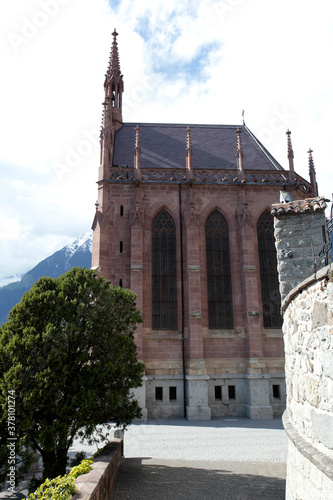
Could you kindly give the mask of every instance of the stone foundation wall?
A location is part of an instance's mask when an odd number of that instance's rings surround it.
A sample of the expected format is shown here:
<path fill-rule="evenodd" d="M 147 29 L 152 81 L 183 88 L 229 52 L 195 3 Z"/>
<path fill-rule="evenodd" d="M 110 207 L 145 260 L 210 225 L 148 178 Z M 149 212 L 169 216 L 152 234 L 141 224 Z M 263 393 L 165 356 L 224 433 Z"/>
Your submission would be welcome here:
<path fill-rule="evenodd" d="M 251 374 L 243 373 L 216 373 L 203 376 L 185 376 L 186 391 L 189 391 L 189 385 L 192 384 L 192 390 L 195 390 L 196 398 L 201 401 L 201 408 L 210 408 L 211 417 L 240 417 L 249 416 L 249 409 L 254 401 L 259 402 L 254 407 L 256 418 L 270 418 L 282 415 L 286 405 L 286 399 L 285 382 L 282 361 L 277 357 L 272 367 L 276 368 L 276 372 Z M 141 406 L 145 405 L 146 415 L 145 419 L 174 418 L 184 417 L 184 383 L 182 375 L 150 375 L 145 377 L 144 387 L 140 387 L 136 392 L 137 400 L 139 392 L 143 394 Z M 158 387 L 160 400 L 156 398 L 156 391 Z"/>

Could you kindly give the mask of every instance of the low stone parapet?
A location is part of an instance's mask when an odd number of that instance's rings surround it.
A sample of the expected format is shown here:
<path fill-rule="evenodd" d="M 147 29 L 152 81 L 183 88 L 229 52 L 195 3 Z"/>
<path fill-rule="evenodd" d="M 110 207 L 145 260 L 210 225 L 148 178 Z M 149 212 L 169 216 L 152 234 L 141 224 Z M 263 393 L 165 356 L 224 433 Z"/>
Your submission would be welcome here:
<path fill-rule="evenodd" d="M 77 493 L 73 496 L 72 500 L 106 500 L 110 498 L 112 488 L 116 478 L 121 462 L 123 454 L 123 441 L 120 439 L 113 439 L 103 449 L 100 454 L 96 457 L 92 465 L 92 469 L 89 473 L 79 476 L 74 483 L 77 489 Z"/>

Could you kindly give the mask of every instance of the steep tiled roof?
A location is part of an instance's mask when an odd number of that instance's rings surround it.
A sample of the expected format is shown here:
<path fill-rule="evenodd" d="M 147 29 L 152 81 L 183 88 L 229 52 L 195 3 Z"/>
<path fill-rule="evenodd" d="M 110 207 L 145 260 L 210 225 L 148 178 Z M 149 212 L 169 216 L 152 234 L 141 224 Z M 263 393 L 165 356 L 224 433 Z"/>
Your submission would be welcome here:
<path fill-rule="evenodd" d="M 284 170 L 281 166 L 255 137 L 246 126 L 226 125 L 190 125 L 193 156 L 193 169 L 200 169 L 236 169 L 236 131 L 239 127 L 242 131 L 241 137 L 244 155 L 244 170 Z M 140 129 L 141 155 L 141 168 L 185 168 L 186 125 L 178 124 L 139 124 Z M 133 158 L 135 134 L 134 129 L 137 123 L 126 123 L 116 132 L 113 162 L 115 166 L 133 166 Z"/>
<path fill-rule="evenodd" d="M 308 198 L 304 200 L 293 201 L 288 203 L 284 203 L 274 204 L 272 206 L 271 214 L 275 216 L 283 215 L 288 214 L 293 214 L 309 212 L 321 211 L 325 210 L 327 206 L 325 202 L 330 201 L 322 197 L 318 197 L 314 198 Z"/>

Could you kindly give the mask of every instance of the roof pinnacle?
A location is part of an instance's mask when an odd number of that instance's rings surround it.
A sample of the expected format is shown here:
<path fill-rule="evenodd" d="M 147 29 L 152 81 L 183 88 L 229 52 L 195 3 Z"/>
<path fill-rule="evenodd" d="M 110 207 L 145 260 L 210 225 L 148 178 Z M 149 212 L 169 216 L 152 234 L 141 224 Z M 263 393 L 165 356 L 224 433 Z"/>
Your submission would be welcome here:
<path fill-rule="evenodd" d="M 185 130 L 187 134 L 186 145 L 186 154 L 188 155 L 189 152 L 192 152 L 191 132 L 191 130 L 189 126 L 187 126 L 186 130 Z"/>
<path fill-rule="evenodd" d="M 107 77 L 111 77 L 114 76 L 118 77 L 121 76 L 119 58 L 117 40 L 116 38 L 118 35 L 115 28 L 112 34 L 113 38 L 113 39 L 109 61 L 109 63 L 107 73 Z"/>
<path fill-rule="evenodd" d="M 135 130 L 135 136 L 134 157 L 134 161 L 135 173 L 136 179 L 141 179 L 141 170 L 140 172 L 141 164 L 141 157 L 140 138 L 140 134 L 139 136 L 140 129 L 139 125 L 137 125 L 134 130 Z"/>
<path fill-rule="evenodd" d="M 288 129 L 286 132 L 287 137 L 288 153 L 288 158 L 294 158 L 294 156 L 292 146 L 290 135 L 291 135 L 291 131 Z"/>
<path fill-rule="evenodd" d="M 314 165 L 313 157 L 312 155 L 313 151 L 310 147 L 308 151 L 309 157 L 309 172 L 310 182 L 314 188 L 314 195 L 317 196 L 318 196 L 318 189 L 316 179 L 316 173 Z"/>
<path fill-rule="evenodd" d="M 237 137 L 236 142 L 236 150 L 237 168 L 240 173 L 240 179 L 242 183 L 244 180 L 244 173 L 243 160 L 244 156 L 241 139 L 241 129 L 238 127 L 236 130 Z"/>
<path fill-rule="evenodd" d="M 186 138 L 186 172 L 187 180 L 190 181 L 193 179 L 193 175 L 192 154 L 192 149 L 191 134 L 191 130 L 189 126 L 188 125 L 185 131 L 187 135 Z"/>
<path fill-rule="evenodd" d="M 289 163 L 289 179 L 291 183 L 294 183 L 295 179 L 294 170 L 294 156 L 291 139 L 291 132 L 289 129 L 286 131 L 287 139 L 287 155 Z"/>
<path fill-rule="evenodd" d="M 237 136 L 237 140 L 236 144 L 237 144 L 236 156 L 238 159 L 241 155 L 242 158 L 244 156 L 242 147 L 241 136 L 241 129 L 239 128 L 237 128 L 236 132 Z"/>
<path fill-rule="evenodd" d="M 140 129 L 139 125 L 137 125 L 134 130 L 135 130 L 136 134 L 135 139 L 135 151 L 139 150 L 140 148 L 140 137 L 139 133 L 141 129 Z"/>

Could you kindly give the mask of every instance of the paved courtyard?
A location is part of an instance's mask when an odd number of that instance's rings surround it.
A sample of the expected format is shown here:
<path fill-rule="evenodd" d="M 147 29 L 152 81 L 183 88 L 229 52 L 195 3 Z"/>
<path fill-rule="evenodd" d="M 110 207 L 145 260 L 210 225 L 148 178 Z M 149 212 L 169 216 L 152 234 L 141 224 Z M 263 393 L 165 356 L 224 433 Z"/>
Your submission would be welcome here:
<path fill-rule="evenodd" d="M 125 458 L 120 469 L 110 500 L 186 500 L 212 500 L 216 499 L 235 500 L 284 500 L 287 445 L 287 438 L 280 419 L 255 421 L 243 418 L 223 418 L 202 422 L 190 422 L 184 419 L 152 420 L 146 423 L 135 423 L 125 432 L 124 449 Z M 70 457 L 74 456 L 76 451 L 83 450 L 93 454 L 97 449 L 94 447 L 75 442 L 69 453 Z M 14 496 L 4 491 L 0 494 L 0 498 L 25 498 L 27 492 L 25 483 Z"/>
<path fill-rule="evenodd" d="M 190 422 L 180 419 L 151 421 L 144 424 L 133 424 L 125 434 L 125 459 L 120 470 L 110 500 L 174 500 L 179 499 L 202 500 L 224 499 L 233 500 L 285 500 L 285 485 L 287 438 L 280 419 L 257 421 L 240 418 L 229 419 L 217 419 L 207 422 Z"/>

